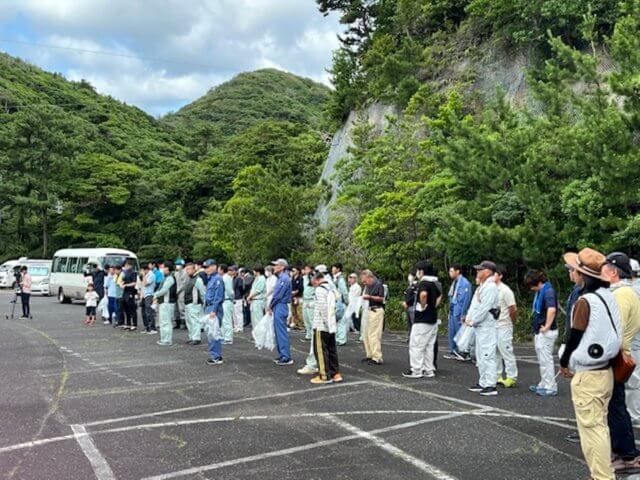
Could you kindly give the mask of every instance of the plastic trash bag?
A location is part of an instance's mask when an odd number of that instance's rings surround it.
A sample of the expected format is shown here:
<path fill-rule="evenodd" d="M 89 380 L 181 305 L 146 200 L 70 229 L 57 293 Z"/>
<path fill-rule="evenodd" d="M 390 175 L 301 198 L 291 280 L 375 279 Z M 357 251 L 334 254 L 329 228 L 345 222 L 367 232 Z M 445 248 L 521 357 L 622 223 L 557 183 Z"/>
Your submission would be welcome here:
<path fill-rule="evenodd" d="M 255 325 L 252 330 L 252 334 L 257 350 L 266 349 L 272 351 L 275 349 L 275 339 L 274 320 L 272 314 L 266 314 Z"/>
<path fill-rule="evenodd" d="M 96 309 L 100 316 L 105 319 L 109 319 L 110 315 L 109 316 L 108 301 L 108 297 L 105 295 L 100 301 Z"/>
<path fill-rule="evenodd" d="M 469 353 L 475 337 L 475 331 L 473 327 L 470 327 L 465 324 L 463 324 L 459 330 L 454 338 L 454 340 L 459 351 L 465 353 Z"/>
<path fill-rule="evenodd" d="M 216 316 L 215 318 L 211 318 L 209 314 L 204 314 L 200 319 L 200 324 L 204 329 L 205 333 L 207 336 L 208 340 L 212 340 L 214 341 L 222 339 L 220 324 L 219 318 Z"/>

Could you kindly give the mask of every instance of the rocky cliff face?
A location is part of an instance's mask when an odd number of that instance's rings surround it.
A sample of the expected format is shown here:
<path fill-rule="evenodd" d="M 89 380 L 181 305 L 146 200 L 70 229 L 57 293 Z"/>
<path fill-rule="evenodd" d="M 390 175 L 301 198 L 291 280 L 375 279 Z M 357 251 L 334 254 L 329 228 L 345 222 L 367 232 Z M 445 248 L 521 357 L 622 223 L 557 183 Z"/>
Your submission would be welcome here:
<path fill-rule="evenodd" d="M 362 111 L 352 111 L 344 124 L 336 133 L 333 138 L 329 153 L 321 175 L 320 182 L 329 184 L 331 187 L 331 196 L 328 202 L 323 201 L 318 207 L 315 214 L 315 218 L 321 228 L 326 227 L 330 216 L 330 210 L 336 199 L 340 188 L 334 178 L 336 164 L 340 159 L 344 158 L 349 154 L 348 149 L 353 146 L 353 142 L 352 135 L 354 127 L 361 122 L 366 122 L 373 125 L 375 132 L 382 133 L 387 124 L 387 115 L 397 115 L 400 113 L 397 107 L 380 103 L 374 103 Z"/>

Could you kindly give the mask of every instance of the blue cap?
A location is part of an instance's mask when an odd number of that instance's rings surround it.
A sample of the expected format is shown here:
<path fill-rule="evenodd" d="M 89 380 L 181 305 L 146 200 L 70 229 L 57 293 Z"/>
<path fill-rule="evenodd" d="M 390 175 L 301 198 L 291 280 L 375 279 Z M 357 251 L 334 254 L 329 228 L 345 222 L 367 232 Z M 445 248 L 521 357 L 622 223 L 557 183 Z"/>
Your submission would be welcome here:
<path fill-rule="evenodd" d="M 203 267 L 207 267 L 215 265 L 217 265 L 217 262 L 213 259 L 208 259 L 203 262 Z"/>

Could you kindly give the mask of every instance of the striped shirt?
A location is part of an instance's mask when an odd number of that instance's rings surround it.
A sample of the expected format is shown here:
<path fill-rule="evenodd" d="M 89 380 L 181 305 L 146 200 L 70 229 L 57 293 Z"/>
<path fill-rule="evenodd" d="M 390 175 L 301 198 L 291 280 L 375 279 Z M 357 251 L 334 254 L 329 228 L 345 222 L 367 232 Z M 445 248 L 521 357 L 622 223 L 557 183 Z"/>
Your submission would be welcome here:
<path fill-rule="evenodd" d="M 337 324 L 335 313 L 335 297 L 331 285 L 326 282 L 322 282 L 315 290 L 315 298 L 313 320 L 312 325 L 315 330 L 326 332 L 335 333 Z"/>

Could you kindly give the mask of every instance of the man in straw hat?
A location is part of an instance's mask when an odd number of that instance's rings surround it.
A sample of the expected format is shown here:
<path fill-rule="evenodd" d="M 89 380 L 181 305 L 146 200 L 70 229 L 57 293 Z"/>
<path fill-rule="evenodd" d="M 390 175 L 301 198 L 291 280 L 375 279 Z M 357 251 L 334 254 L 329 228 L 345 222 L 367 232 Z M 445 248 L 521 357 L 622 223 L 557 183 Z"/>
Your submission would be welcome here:
<path fill-rule="evenodd" d="M 610 436 L 607 420 L 608 407 L 612 394 L 614 380 L 610 362 L 619 352 L 621 344 L 621 326 L 619 309 L 614 297 L 610 291 L 608 278 L 602 270 L 607 258 L 601 253 L 587 247 L 578 253 L 568 253 L 564 255 L 565 264 L 576 273 L 572 277 L 582 288 L 582 294 L 572 309 L 571 330 L 564 352 L 560 360 L 561 372 L 565 377 L 572 378 L 571 385 L 572 397 L 582 451 L 593 479 L 613 480 L 615 476 L 611 461 Z"/>

